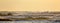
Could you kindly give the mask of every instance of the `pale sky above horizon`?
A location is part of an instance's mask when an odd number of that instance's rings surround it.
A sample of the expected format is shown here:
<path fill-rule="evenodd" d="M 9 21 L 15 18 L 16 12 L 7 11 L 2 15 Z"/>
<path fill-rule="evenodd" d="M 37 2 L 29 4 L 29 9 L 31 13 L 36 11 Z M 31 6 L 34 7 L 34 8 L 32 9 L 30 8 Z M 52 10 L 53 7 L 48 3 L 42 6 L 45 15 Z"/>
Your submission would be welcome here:
<path fill-rule="evenodd" d="M 0 11 L 60 11 L 60 0 L 0 0 Z"/>

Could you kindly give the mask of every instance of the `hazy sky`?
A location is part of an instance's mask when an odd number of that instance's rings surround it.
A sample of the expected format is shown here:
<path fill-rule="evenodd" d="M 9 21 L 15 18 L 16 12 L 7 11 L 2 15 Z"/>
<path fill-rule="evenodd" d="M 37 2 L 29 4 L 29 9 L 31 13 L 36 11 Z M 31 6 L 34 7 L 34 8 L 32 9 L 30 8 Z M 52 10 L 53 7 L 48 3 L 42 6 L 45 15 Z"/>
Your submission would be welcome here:
<path fill-rule="evenodd" d="M 60 0 L 0 0 L 0 11 L 60 11 L 60 1 L 59 3 Z"/>

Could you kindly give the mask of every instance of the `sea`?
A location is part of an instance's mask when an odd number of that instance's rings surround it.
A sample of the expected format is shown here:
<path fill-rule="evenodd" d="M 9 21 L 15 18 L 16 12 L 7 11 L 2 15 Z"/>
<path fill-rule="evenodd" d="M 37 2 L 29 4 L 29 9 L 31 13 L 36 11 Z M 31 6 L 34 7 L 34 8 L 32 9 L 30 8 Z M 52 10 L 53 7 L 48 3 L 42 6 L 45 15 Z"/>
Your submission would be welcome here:
<path fill-rule="evenodd" d="M 60 23 L 59 21 L 51 20 L 28 20 L 30 21 L 24 20 L 26 21 L 23 20 L 21 21 L 0 21 L 0 23 Z"/>

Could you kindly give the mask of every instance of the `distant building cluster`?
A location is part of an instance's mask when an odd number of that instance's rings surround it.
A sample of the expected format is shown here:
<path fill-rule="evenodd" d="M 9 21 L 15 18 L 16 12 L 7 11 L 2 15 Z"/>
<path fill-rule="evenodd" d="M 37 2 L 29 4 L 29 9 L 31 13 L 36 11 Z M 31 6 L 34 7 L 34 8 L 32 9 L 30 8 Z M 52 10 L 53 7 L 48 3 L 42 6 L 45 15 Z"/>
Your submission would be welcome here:
<path fill-rule="evenodd" d="M 10 12 L 6 11 L 1 11 L 0 14 L 0 19 L 5 19 L 16 18 L 48 18 L 50 20 L 60 20 L 60 12 L 28 12 L 24 11 L 26 12 L 22 11 L 23 12 L 19 11 L 14 11 Z"/>

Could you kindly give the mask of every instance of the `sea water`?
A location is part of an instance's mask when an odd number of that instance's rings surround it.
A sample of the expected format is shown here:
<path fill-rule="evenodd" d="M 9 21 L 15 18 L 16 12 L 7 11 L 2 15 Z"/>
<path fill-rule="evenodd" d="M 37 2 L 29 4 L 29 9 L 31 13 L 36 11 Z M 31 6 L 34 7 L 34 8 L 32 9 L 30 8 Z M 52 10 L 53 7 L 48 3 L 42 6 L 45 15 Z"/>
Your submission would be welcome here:
<path fill-rule="evenodd" d="M 60 22 L 57 22 L 45 20 L 32 20 L 30 21 L 0 21 L 0 23 L 60 23 Z"/>

